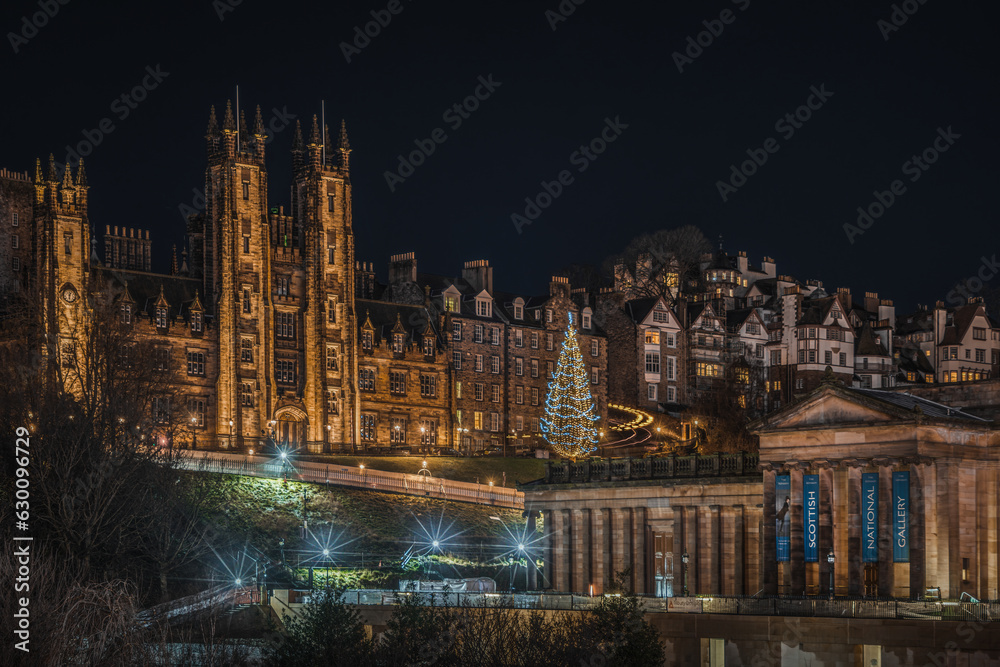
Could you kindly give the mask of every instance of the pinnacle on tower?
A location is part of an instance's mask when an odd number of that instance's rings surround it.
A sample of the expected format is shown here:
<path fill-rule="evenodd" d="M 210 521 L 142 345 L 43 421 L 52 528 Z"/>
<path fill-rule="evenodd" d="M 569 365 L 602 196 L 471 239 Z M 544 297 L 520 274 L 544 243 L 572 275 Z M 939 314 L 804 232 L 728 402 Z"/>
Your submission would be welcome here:
<path fill-rule="evenodd" d="M 36 185 L 42 182 L 42 176 L 41 163 L 40 158 L 36 158 L 35 171 L 35 178 L 34 178 Z"/>
<path fill-rule="evenodd" d="M 328 147 L 332 147 L 330 139 L 330 133 L 328 125 L 324 125 L 324 145 Z"/>
<path fill-rule="evenodd" d="M 79 164 L 76 182 L 78 186 L 83 187 L 87 187 L 88 183 L 84 166 L 84 161 L 81 157 Z"/>
<path fill-rule="evenodd" d="M 231 131 L 235 130 L 235 121 L 230 100 L 227 100 L 226 111 L 224 118 L 223 125 L 223 130 L 227 131 Z"/>
<path fill-rule="evenodd" d="M 215 108 L 213 104 L 210 108 L 210 111 L 207 129 L 207 134 L 210 138 L 218 133 L 218 126 L 217 122 Z"/>
<path fill-rule="evenodd" d="M 311 135 L 310 144 L 315 145 L 320 145 L 320 137 L 318 121 L 318 117 L 314 114 L 313 118 L 312 131 Z"/>
<path fill-rule="evenodd" d="M 300 121 L 296 120 L 293 138 L 292 151 L 302 151 L 304 148 L 304 143 L 301 125 Z"/>
<path fill-rule="evenodd" d="M 350 151 L 350 146 L 347 133 L 346 126 L 346 121 L 342 118 L 341 124 L 339 142 L 339 146 L 340 150 L 345 151 Z"/>
<path fill-rule="evenodd" d="M 61 184 L 62 189 L 73 189 L 73 182 L 71 170 L 71 166 L 68 162 L 65 167 L 63 176 L 62 185 Z"/>
<path fill-rule="evenodd" d="M 243 146 L 242 150 L 246 150 L 246 144 L 249 137 L 249 131 L 245 113 L 242 109 L 239 112 L 240 121 L 239 126 L 239 131 L 241 143 Z"/>
<path fill-rule="evenodd" d="M 255 123 L 254 134 L 258 136 L 265 136 L 265 128 L 260 106 L 257 104 L 256 110 Z"/>
<path fill-rule="evenodd" d="M 56 168 L 54 155 L 50 153 L 49 160 L 48 176 L 47 181 L 56 181 L 58 177 Z"/>
<path fill-rule="evenodd" d="M 170 271 L 170 275 L 178 275 L 178 264 L 177 260 L 176 243 L 172 247 L 172 251 Z"/>

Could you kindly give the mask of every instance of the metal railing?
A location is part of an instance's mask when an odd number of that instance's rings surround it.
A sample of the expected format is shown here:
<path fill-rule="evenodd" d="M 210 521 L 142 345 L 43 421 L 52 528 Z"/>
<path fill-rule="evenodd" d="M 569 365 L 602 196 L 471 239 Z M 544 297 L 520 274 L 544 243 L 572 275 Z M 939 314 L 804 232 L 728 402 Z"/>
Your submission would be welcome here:
<path fill-rule="evenodd" d="M 727 597 L 708 596 L 704 597 L 639 598 L 642 609 L 647 613 L 690 613 L 740 615 L 930 620 L 972 620 L 984 622 L 1000 621 L 1000 602 L 920 601 L 860 598 L 806 598 L 733 596 Z M 407 593 L 391 590 L 347 590 L 345 594 L 345 603 L 358 606 L 399 604 L 402 596 L 416 594 L 425 605 L 456 607 L 502 604 L 525 609 L 561 610 L 587 610 L 599 605 L 601 598 L 567 593 L 485 593 L 465 592 Z"/>
<path fill-rule="evenodd" d="M 178 464 L 182 469 L 260 477 L 292 479 L 298 481 L 328 484 L 480 504 L 519 509 L 524 508 L 524 494 L 516 489 L 423 476 L 374 470 L 365 468 L 298 461 L 291 463 L 265 457 L 213 452 L 194 452 L 186 451 L 181 453 Z"/>
<path fill-rule="evenodd" d="M 646 458 L 629 458 L 595 461 L 547 463 L 544 482 L 548 484 L 582 482 L 677 478 L 741 476 L 759 476 L 759 455 L 755 453 L 742 453 L 736 453 Z"/>

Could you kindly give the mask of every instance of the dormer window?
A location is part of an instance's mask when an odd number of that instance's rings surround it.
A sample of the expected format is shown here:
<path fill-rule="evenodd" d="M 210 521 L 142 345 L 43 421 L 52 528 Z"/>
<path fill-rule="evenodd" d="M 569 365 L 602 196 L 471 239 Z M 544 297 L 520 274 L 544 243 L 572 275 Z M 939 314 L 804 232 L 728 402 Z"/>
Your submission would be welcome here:
<path fill-rule="evenodd" d="M 395 333 L 397 334 L 393 334 L 393 352 L 398 353 L 403 353 L 404 349 L 404 334 L 400 333 Z"/>
<path fill-rule="evenodd" d="M 363 330 L 362 333 L 362 349 L 370 353 L 373 349 L 373 332 L 370 330 Z"/>
<path fill-rule="evenodd" d="M 519 320 L 523 320 L 524 310 L 523 306 L 519 304 L 514 304 L 514 319 Z"/>
<path fill-rule="evenodd" d="M 478 298 L 476 301 L 477 315 L 481 317 L 491 317 L 491 301 L 485 298 Z"/>
<path fill-rule="evenodd" d="M 553 314 L 552 309 L 546 309 L 545 312 L 545 319 L 546 323 L 552 323 L 553 319 Z"/>
<path fill-rule="evenodd" d="M 122 304 L 121 309 L 122 324 L 130 326 L 132 318 L 131 304 Z"/>
<path fill-rule="evenodd" d="M 582 314 L 582 329 L 591 329 L 591 315 L 587 313 Z"/>
<path fill-rule="evenodd" d="M 157 307 L 155 313 L 156 323 L 156 327 L 162 329 L 167 328 L 167 307 Z"/>
<path fill-rule="evenodd" d="M 435 339 L 431 336 L 426 336 L 423 340 L 423 352 L 425 356 L 434 356 L 435 352 Z"/>
<path fill-rule="evenodd" d="M 202 332 L 202 312 L 193 312 L 191 318 L 191 328 L 192 332 Z"/>

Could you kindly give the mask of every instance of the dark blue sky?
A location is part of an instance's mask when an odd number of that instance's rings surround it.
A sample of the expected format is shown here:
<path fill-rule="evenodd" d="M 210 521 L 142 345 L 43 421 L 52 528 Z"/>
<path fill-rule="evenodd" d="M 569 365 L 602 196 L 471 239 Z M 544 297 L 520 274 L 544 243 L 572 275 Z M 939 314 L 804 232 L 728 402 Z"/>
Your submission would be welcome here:
<path fill-rule="evenodd" d="M 239 83 L 243 108 L 286 109 L 307 124 L 325 98 L 329 125 L 346 118 L 351 139 L 357 258 L 374 261 L 383 277 L 389 254 L 415 250 L 422 270 L 453 274 L 466 259 L 491 259 L 498 287 L 514 291 L 543 292 L 550 274 L 571 262 L 600 262 L 638 233 L 691 223 L 757 262 L 766 254 L 776 258 L 780 272 L 894 298 L 902 309 L 943 298 L 954 283 L 974 274 L 994 252 L 997 209 L 996 48 L 984 2 L 926 0 L 907 21 L 885 39 L 877 21 L 891 19 L 891 2 L 800 3 L 751 0 L 636 5 L 586 0 L 552 30 L 546 10 L 558 11 L 559 2 L 466 3 L 399 0 L 402 10 L 348 64 L 340 46 L 388 3 L 218 2 L 68 2 L 27 41 L 10 36 L 23 30 L 22 18 L 40 11 L 36 1 L 11 0 L 2 7 L 5 141 L 0 166 L 30 170 L 36 156 L 65 153 L 108 117 L 115 126 L 87 158 L 93 226 L 120 225 L 152 229 L 156 268 L 167 269 L 170 244 L 182 244 L 184 224 L 180 211 L 204 181 L 204 133 L 209 104 L 223 105 Z M 290 128 L 270 143 L 271 206 L 288 203 Z M 383 174 L 440 127 L 448 138 L 393 192 Z M 897 178 L 907 189 L 852 245 L 843 229 Z M 566 169 L 574 181 L 519 235 L 510 218 Z M 772 137 L 778 148 L 724 203 L 716 183 Z M 913 183 L 902 165 L 950 125 L 959 138 Z M 673 57 L 725 10 L 731 22 L 680 73 Z M 628 126 L 583 172 L 572 153 L 599 136 L 608 117 Z M 476 91 L 479 76 L 501 84 L 454 130 L 442 113 Z M 125 119 L 114 100 L 138 85 L 155 66 L 169 73 Z M 807 102 L 812 85 L 832 93 L 791 136 L 775 122 Z"/>

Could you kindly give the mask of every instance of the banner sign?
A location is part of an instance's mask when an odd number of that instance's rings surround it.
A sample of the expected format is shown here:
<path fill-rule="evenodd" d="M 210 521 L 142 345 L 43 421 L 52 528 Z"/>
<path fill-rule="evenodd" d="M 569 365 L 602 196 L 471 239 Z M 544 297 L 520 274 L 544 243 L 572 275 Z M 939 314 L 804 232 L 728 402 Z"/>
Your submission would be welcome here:
<path fill-rule="evenodd" d="M 878 525 L 879 477 L 878 473 L 863 473 L 861 482 L 862 496 L 861 502 L 862 508 L 862 561 L 868 563 L 878 562 Z"/>
<path fill-rule="evenodd" d="M 818 511 L 819 489 L 819 474 L 804 474 L 803 480 L 804 553 L 804 562 L 818 562 Z"/>
<path fill-rule="evenodd" d="M 892 473 L 893 501 L 893 562 L 909 563 L 909 527 L 910 481 L 910 475 L 908 471 L 898 471 Z"/>
<path fill-rule="evenodd" d="M 786 474 L 775 476 L 776 527 L 777 561 L 790 561 L 790 475 Z"/>

